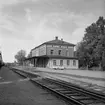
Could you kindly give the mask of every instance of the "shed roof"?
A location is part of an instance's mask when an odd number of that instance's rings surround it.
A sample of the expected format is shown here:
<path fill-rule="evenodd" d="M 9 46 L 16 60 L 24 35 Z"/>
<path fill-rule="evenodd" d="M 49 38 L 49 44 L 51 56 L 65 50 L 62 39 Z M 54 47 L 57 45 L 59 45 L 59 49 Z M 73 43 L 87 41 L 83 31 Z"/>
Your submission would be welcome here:
<path fill-rule="evenodd" d="M 49 55 L 44 55 L 40 56 L 36 56 L 25 59 L 27 60 L 35 58 L 50 58 L 63 59 L 79 59 L 76 57 L 71 57 L 61 56 Z"/>

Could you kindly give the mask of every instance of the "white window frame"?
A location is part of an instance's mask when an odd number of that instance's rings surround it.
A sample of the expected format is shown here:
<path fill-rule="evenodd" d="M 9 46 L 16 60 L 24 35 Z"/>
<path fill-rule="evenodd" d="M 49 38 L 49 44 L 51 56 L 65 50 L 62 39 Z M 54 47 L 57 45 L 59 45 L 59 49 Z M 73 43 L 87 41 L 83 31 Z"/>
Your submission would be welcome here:
<path fill-rule="evenodd" d="M 63 60 L 60 60 L 60 66 L 63 66 Z"/>
<path fill-rule="evenodd" d="M 70 64 L 70 60 L 68 58 L 67 60 L 67 66 L 71 65 Z"/>
<path fill-rule="evenodd" d="M 76 66 L 76 60 L 73 60 L 73 66 Z"/>
<path fill-rule="evenodd" d="M 57 64 L 56 60 L 53 60 L 53 65 L 56 66 Z"/>

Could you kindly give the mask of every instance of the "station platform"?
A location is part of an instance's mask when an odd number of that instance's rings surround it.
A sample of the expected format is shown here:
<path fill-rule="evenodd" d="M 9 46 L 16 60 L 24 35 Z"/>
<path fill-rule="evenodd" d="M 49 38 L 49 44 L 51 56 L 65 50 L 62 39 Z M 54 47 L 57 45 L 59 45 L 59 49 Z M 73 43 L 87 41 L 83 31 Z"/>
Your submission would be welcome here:
<path fill-rule="evenodd" d="M 80 70 L 71 70 L 73 69 L 67 70 L 58 70 L 47 68 L 39 68 L 38 66 L 38 68 L 26 66 L 19 66 L 18 68 L 26 70 L 37 71 L 48 72 L 53 73 L 57 73 L 69 75 L 73 75 L 79 77 L 89 78 L 94 79 L 100 79 L 105 80 L 105 71 L 97 71 L 83 70 L 78 69 Z"/>
<path fill-rule="evenodd" d="M 76 80 L 72 82 L 74 83 L 78 83 L 81 82 L 89 84 L 88 86 L 92 85 L 104 87 L 105 89 L 105 71 L 97 71 L 83 70 L 71 70 L 73 69 L 67 70 L 57 70 L 46 68 L 39 68 L 23 66 L 18 66 L 20 67 L 14 67 L 21 70 L 24 70 L 32 72 L 38 72 L 42 74 L 43 75 L 45 75 L 55 78 L 67 81 L 74 80 Z"/>

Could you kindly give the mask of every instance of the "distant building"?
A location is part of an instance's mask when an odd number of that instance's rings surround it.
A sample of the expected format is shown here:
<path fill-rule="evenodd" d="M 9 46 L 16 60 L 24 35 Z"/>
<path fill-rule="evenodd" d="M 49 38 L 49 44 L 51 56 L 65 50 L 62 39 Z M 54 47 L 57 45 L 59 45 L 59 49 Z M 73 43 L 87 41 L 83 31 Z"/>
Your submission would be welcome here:
<path fill-rule="evenodd" d="M 2 54 L 0 50 L 0 61 L 2 61 Z"/>
<path fill-rule="evenodd" d="M 0 50 L 0 67 L 4 66 L 3 65 L 3 63 L 2 54 Z"/>
<path fill-rule="evenodd" d="M 74 55 L 74 46 L 76 45 L 63 41 L 63 39 L 59 40 L 58 37 L 55 37 L 55 40 L 49 41 L 42 44 L 38 46 L 31 50 L 31 57 L 27 59 L 28 62 L 32 62 L 30 63 L 34 65 L 33 66 L 37 67 L 41 67 L 56 68 L 64 69 L 64 68 L 68 69 L 72 68 L 73 69 L 77 69 L 78 67 L 78 60 Z"/>

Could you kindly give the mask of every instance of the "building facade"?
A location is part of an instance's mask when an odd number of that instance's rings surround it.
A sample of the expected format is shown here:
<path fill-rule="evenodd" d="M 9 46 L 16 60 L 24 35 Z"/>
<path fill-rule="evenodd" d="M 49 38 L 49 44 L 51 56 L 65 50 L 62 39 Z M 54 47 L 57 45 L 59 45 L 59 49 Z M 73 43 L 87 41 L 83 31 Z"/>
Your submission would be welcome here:
<path fill-rule="evenodd" d="M 56 40 L 49 41 L 42 44 L 38 46 L 31 50 L 31 57 L 27 59 L 29 61 L 30 59 L 31 64 L 32 64 L 36 67 L 45 67 L 49 68 L 64 69 L 64 68 L 67 69 L 71 69 L 69 68 L 76 69 L 78 68 L 78 60 L 75 56 L 74 58 L 74 46 L 76 45 L 63 41 L 63 39 L 59 40 L 57 36 L 55 39 Z"/>

